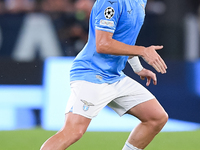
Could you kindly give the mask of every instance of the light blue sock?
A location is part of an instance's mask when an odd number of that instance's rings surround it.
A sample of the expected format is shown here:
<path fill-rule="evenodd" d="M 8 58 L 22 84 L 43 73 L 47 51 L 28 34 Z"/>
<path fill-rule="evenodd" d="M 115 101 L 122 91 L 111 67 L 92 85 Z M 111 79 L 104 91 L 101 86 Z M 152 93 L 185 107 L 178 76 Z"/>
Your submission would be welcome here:
<path fill-rule="evenodd" d="M 129 143 L 127 140 L 122 150 L 143 150 L 141 149 L 137 148 Z"/>

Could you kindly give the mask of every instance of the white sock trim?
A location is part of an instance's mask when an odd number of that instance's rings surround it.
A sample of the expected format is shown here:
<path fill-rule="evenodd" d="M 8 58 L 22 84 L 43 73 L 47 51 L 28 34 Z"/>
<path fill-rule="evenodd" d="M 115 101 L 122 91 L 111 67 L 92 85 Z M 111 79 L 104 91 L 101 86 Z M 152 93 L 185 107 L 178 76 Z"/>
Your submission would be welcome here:
<path fill-rule="evenodd" d="M 126 142 L 122 150 L 143 150 L 141 149 L 140 149 L 134 146 L 127 141 Z"/>

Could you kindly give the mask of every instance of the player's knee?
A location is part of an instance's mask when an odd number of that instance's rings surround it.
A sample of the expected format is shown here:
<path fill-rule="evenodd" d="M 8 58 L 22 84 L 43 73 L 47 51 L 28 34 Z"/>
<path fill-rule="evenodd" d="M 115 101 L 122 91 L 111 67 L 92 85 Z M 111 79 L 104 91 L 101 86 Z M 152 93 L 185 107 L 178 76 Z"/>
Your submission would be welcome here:
<path fill-rule="evenodd" d="M 158 114 L 157 115 L 157 116 L 150 121 L 152 126 L 155 131 L 156 132 L 160 132 L 160 131 L 164 126 L 167 122 L 168 120 L 168 114 L 164 111 Z"/>
<path fill-rule="evenodd" d="M 164 111 L 159 113 L 158 113 L 155 115 L 149 118 L 148 121 L 144 122 L 143 123 L 150 127 L 152 131 L 156 133 L 160 132 L 162 128 L 163 128 L 166 123 L 168 119 L 168 114 Z"/>
<path fill-rule="evenodd" d="M 83 136 L 84 132 L 83 130 L 79 129 L 74 129 L 76 130 L 71 130 L 67 132 L 63 130 L 59 133 L 62 134 L 63 143 L 66 147 L 76 142 L 77 141 Z"/>
<path fill-rule="evenodd" d="M 73 132 L 73 137 L 76 143 L 76 141 L 77 141 L 83 136 L 84 132 L 83 130 L 77 130 L 74 134 Z"/>
<path fill-rule="evenodd" d="M 168 115 L 165 111 L 163 112 L 162 113 L 160 116 L 158 120 L 159 120 L 158 123 L 158 125 L 162 127 L 167 123 L 168 119 Z"/>

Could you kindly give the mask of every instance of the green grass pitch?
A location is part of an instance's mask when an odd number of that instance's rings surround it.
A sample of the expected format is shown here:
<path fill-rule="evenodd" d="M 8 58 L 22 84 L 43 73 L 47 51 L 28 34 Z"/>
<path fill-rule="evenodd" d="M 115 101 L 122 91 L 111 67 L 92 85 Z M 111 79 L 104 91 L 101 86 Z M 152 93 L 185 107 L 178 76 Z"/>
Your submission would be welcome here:
<path fill-rule="evenodd" d="M 52 135 L 56 133 L 55 131 L 47 131 L 37 128 L 38 129 L 27 130 L 5 131 L 0 131 L 0 150 L 38 150 L 44 141 Z M 159 133 L 156 137 L 145 150 L 200 150 L 200 130 L 197 131 L 187 132 L 163 132 Z M 80 140 L 69 148 L 69 150 L 121 150 L 129 134 L 128 132 L 86 132 L 81 140 Z"/>

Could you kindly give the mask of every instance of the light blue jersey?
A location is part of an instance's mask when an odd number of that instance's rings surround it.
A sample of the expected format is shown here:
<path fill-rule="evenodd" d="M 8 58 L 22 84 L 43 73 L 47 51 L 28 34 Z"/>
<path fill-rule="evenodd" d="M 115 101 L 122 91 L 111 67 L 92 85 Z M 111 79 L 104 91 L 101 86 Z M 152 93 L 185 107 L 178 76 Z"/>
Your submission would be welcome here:
<path fill-rule="evenodd" d="M 122 70 L 125 68 L 126 63 L 128 59 L 128 56 L 118 56 L 114 55 L 104 54 L 97 53 L 96 48 L 95 33 L 95 29 L 113 33 L 113 39 L 131 45 L 135 45 L 136 40 L 144 20 L 145 14 L 145 8 L 147 0 L 97 0 L 95 3 L 91 12 L 89 30 L 89 34 L 88 41 L 82 51 L 78 54 L 73 63 L 70 73 L 70 77 L 71 81 L 78 80 L 83 80 L 95 83 L 113 83 L 125 77 L 125 75 Z"/>

